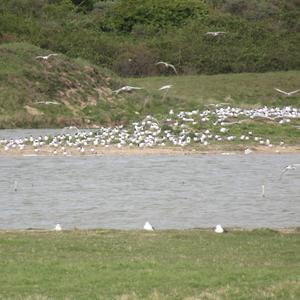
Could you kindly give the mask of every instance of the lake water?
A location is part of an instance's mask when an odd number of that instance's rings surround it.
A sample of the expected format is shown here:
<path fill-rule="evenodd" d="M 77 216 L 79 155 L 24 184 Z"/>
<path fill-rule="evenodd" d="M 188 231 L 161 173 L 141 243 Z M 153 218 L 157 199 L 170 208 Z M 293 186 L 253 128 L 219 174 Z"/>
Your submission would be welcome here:
<path fill-rule="evenodd" d="M 262 227 L 278 228 L 293 226 L 300 226 L 300 169 L 289 171 L 279 180 L 281 169 L 288 164 L 300 163 L 300 154 L 278 155 L 255 154 L 245 155 L 215 155 L 186 155 L 166 156 L 162 155 L 136 156 L 58 157 L 0 157 L 0 229 L 52 228 L 59 222 L 63 228 L 95 228 L 140 229 L 147 220 L 159 229 L 178 228 L 212 227 L 217 224 L 249 228 Z M 262 184 L 265 184 L 265 197 L 262 197 Z"/>

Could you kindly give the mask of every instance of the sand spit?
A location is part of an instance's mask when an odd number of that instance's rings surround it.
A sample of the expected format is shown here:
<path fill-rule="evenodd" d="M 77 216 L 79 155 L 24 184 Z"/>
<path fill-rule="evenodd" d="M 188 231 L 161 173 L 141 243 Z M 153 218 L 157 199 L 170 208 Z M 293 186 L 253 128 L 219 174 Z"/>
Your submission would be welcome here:
<path fill-rule="evenodd" d="M 72 147 L 66 147 L 64 151 L 60 149 L 55 149 L 49 146 L 44 146 L 39 149 L 29 146 L 21 150 L 17 148 L 6 151 L 4 147 L 0 147 L 0 156 L 78 156 L 93 156 L 116 155 L 135 155 L 182 155 L 215 154 L 227 155 L 242 154 L 248 155 L 259 154 L 300 154 L 300 146 L 276 146 L 270 147 L 260 146 L 248 147 L 239 145 L 235 149 L 232 145 L 229 147 L 223 147 L 217 146 L 210 146 L 189 148 L 175 147 L 149 147 L 145 148 L 131 147 L 125 147 L 119 148 L 115 146 L 106 147 L 100 146 L 95 147 L 89 146 L 85 147 L 84 152 Z M 251 150 L 249 154 L 247 154 L 247 148 Z"/>

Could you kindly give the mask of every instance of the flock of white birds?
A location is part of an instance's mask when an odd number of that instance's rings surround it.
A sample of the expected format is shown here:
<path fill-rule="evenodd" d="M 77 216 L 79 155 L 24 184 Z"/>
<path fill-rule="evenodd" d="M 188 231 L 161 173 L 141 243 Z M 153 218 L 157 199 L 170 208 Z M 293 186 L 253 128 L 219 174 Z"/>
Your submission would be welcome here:
<path fill-rule="evenodd" d="M 233 125 L 238 124 L 247 123 L 253 120 L 268 120 L 281 126 L 288 123 L 292 124 L 296 119 L 300 119 L 300 109 L 288 106 L 281 108 L 277 107 L 273 108 L 266 107 L 254 109 L 244 109 L 230 106 L 222 107 L 215 105 L 214 108 L 206 109 L 202 111 L 196 110 L 175 112 L 171 109 L 165 119 L 159 121 L 153 117 L 149 115 L 140 121 L 134 122 L 126 127 L 122 125 L 111 127 L 102 127 L 95 130 L 80 130 L 73 126 L 65 128 L 58 134 L 53 136 L 49 135 L 34 137 L 31 136 L 23 138 L 13 139 L 0 139 L 0 146 L 5 151 L 9 151 L 13 149 L 22 151 L 26 148 L 33 148 L 35 152 L 39 152 L 46 145 L 52 149 L 53 155 L 60 154 L 69 155 L 68 149 L 73 148 L 77 149 L 81 154 L 88 153 L 96 153 L 95 147 L 116 147 L 120 149 L 124 147 L 136 147 L 141 148 L 152 147 L 177 146 L 182 147 L 200 144 L 206 146 L 212 143 L 219 142 L 227 142 L 238 141 L 242 144 L 248 142 L 269 147 L 273 146 L 271 138 L 267 136 L 261 136 L 245 129 L 244 132 L 239 129 L 240 134 L 234 134 Z M 284 146 L 285 141 L 279 141 L 280 145 Z"/>
<path fill-rule="evenodd" d="M 143 227 L 144 230 L 149 231 L 154 231 L 155 229 L 151 224 L 149 221 L 146 221 Z M 214 227 L 214 232 L 219 233 L 223 233 L 227 231 L 219 224 Z M 60 224 L 56 224 L 56 225 L 53 230 L 56 231 L 62 231 L 62 226 Z"/>

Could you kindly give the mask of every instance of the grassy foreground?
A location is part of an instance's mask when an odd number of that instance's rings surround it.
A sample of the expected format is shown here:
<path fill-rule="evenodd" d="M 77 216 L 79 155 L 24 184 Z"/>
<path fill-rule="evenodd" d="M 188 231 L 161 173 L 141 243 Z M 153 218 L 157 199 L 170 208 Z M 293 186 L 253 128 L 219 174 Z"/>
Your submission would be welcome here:
<path fill-rule="evenodd" d="M 300 299 L 300 235 L 298 231 L 287 233 L 261 229 L 252 231 L 236 231 L 218 235 L 213 232 L 197 230 L 177 231 L 159 231 L 153 232 L 100 230 L 90 231 L 38 232 L 0 232 L 0 299 Z"/>

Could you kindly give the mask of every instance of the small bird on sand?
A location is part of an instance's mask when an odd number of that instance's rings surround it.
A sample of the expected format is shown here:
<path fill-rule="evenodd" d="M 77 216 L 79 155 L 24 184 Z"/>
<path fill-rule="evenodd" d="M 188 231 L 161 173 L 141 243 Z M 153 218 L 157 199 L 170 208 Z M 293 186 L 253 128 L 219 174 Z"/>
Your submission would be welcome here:
<path fill-rule="evenodd" d="M 36 56 L 36 59 L 42 59 L 47 60 L 52 56 L 56 56 L 59 54 L 53 53 L 51 54 L 50 54 L 46 56 Z"/>
<path fill-rule="evenodd" d="M 154 231 L 154 227 L 147 221 L 144 225 L 143 229 L 144 227 L 144 230 L 150 231 Z"/>
<path fill-rule="evenodd" d="M 160 61 L 161 62 L 157 62 L 156 65 L 163 65 L 167 68 L 170 68 L 176 73 L 174 74 L 178 74 L 176 69 L 174 65 L 171 64 L 166 62 Z"/>
<path fill-rule="evenodd" d="M 300 89 L 295 90 L 290 92 L 287 92 L 277 88 L 274 88 L 275 90 L 283 94 L 288 97 L 291 96 L 296 93 L 300 91 Z"/>
<path fill-rule="evenodd" d="M 214 230 L 216 233 L 222 233 L 226 232 L 219 223 L 218 226 L 217 224 Z"/>
<path fill-rule="evenodd" d="M 144 88 L 140 87 L 128 86 L 125 86 L 121 87 L 121 88 L 114 91 L 113 92 L 113 93 L 118 94 L 121 92 L 130 92 L 134 90 L 140 90 Z"/>

